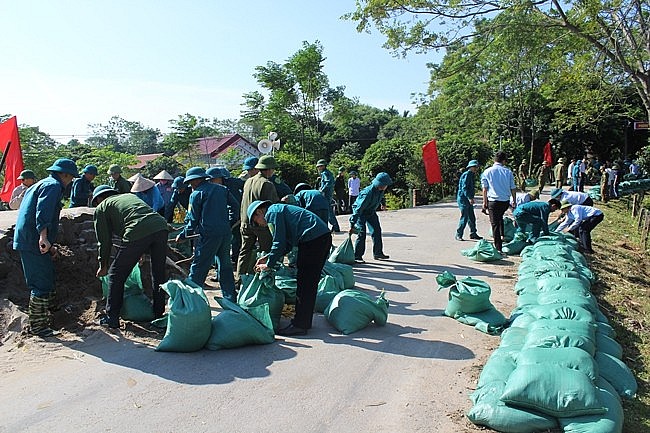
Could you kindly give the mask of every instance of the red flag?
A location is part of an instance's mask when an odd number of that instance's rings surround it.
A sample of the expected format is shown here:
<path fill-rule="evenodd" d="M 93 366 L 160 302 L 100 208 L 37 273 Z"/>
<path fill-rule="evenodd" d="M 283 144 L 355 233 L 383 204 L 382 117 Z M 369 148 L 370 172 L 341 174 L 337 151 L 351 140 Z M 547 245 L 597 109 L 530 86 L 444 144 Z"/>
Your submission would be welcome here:
<path fill-rule="evenodd" d="M 553 161 L 551 149 L 551 141 L 547 142 L 544 148 L 543 154 L 543 158 L 545 162 L 546 161 L 548 166 L 552 168 Z"/>
<path fill-rule="evenodd" d="M 14 116 L 0 124 L 0 150 L 4 154 L 7 149 L 8 144 L 10 144 L 5 160 L 4 183 L 0 192 L 0 201 L 9 202 L 14 188 L 21 183 L 17 178 L 24 168 L 20 143 L 16 117 Z"/>
<path fill-rule="evenodd" d="M 440 165 L 437 148 L 436 142 L 435 138 L 427 143 L 423 147 L 423 159 L 427 180 L 429 184 L 440 183 L 442 182 L 442 178 Z"/>

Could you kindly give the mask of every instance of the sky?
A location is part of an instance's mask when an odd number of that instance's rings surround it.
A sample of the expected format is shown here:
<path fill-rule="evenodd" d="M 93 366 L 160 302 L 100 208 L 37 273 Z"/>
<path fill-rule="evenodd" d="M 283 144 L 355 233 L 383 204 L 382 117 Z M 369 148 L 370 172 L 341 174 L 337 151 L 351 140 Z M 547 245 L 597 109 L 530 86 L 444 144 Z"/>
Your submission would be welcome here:
<path fill-rule="evenodd" d="M 18 1 L 0 0 L 0 27 L 2 34 L 0 81 L 0 114 L 17 115 L 18 124 L 36 126 L 63 144 L 74 136 L 82 141 L 89 133 L 88 124 L 107 124 L 113 115 L 167 132 L 170 121 L 185 113 L 222 120 L 239 118 L 244 93 L 261 89 L 253 77 L 255 67 L 270 62 L 283 63 L 302 47 L 302 43 L 320 41 L 326 58 L 324 69 L 332 86 L 346 86 L 345 94 L 373 107 L 416 111 L 411 94 L 426 92 L 429 76 L 426 63 L 440 61 L 437 53 L 396 58 L 382 46 L 385 39 L 376 30 L 369 34 L 356 32 L 355 22 L 339 19 L 343 14 L 354 10 L 355 0 L 250 0 L 246 1 L 208 0 L 24 0 Z"/>

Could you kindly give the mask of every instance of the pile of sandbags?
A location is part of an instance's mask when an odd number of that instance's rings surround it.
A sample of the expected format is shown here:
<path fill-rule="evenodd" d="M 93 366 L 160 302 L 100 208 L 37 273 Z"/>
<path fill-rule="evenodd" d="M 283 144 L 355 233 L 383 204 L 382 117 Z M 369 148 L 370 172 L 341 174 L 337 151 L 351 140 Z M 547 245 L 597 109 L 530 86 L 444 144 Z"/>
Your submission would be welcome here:
<path fill-rule="evenodd" d="M 501 342 L 482 370 L 476 391 L 471 396 L 473 406 L 467 415 L 472 422 L 503 432 L 536 432 L 560 428 L 565 432 L 620 433 L 624 422 L 620 397 L 631 398 L 636 394 L 636 382 L 631 372 L 621 360 L 622 348 L 614 339 L 615 334 L 590 291 L 594 276 L 587 267 L 584 257 L 576 251 L 576 240 L 569 236 L 554 234 L 540 237 L 536 244 L 525 248 L 521 254 L 524 259 L 519 268 L 519 279 L 515 287 L 518 298 L 517 307 L 511 315 L 511 326 L 501 334 Z"/>
<path fill-rule="evenodd" d="M 620 196 L 634 194 L 642 191 L 646 191 L 650 190 L 650 179 L 640 179 L 636 180 L 625 180 L 618 185 L 617 191 Z"/>

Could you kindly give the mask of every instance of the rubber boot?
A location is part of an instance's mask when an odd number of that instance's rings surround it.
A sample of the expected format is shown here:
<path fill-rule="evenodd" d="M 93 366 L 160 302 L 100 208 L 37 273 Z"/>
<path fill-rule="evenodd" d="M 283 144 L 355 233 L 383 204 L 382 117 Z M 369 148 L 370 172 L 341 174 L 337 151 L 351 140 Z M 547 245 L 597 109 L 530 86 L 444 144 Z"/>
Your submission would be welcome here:
<path fill-rule="evenodd" d="M 29 322 L 30 334 L 45 337 L 57 335 L 59 333 L 50 328 L 50 318 L 48 309 L 49 303 L 49 298 L 39 297 L 31 295 L 29 305 Z"/>

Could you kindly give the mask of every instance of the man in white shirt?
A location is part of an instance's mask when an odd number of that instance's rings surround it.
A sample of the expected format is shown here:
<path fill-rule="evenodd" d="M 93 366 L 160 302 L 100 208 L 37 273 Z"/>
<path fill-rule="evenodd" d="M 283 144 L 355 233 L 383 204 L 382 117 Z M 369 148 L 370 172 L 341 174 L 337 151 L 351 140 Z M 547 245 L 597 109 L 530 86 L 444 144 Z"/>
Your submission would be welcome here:
<path fill-rule="evenodd" d="M 568 202 L 562 202 L 560 208 L 565 219 L 556 229 L 557 232 L 566 231 L 571 233 L 575 236 L 579 238 L 581 248 L 584 253 L 591 254 L 595 253 L 592 247 L 591 231 L 605 218 L 603 212 L 595 207 L 579 205 L 573 205 Z"/>
<path fill-rule="evenodd" d="M 16 187 L 13 191 L 9 203 L 9 208 L 13 210 L 18 210 L 22 202 L 24 195 L 28 188 L 35 183 L 35 173 L 31 170 L 23 170 L 17 178 L 19 180 L 21 180 L 21 184 Z"/>
<path fill-rule="evenodd" d="M 594 206 L 593 199 L 587 193 L 581 192 L 569 191 L 565 191 L 560 188 L 555 188 L 550 191 L 550 197 L 558 200 L 561 202 L 566 201 L 574 205 Z"/>
<path fill-rule="evenodd" d="M 503 151 L 498 151 L 495 155 L 494 160 L 494 164 L 483 172 L 481 179 L 481 184 L 483 191 L 483 212 L 488 211 L 493 235 L 495 248 L 502 253 L 502 246 L 504 231 L 503 215 L 507 210 L 510 203 L 510 198 L 516 206 L 516 187 L 512 171 L 504 165 L 507 160 L 507 154 Z"/>
<path fill-rule="evenodd" d="M 348 209 L 352 209 L 352 205 L 356 200 L 359 194 L 360 190 L 360 179 L 357 172 L 352 170 L 349 174 L 350 174 L 350 178 L 348 180 L 348 190 L 349 198 Z"/>

